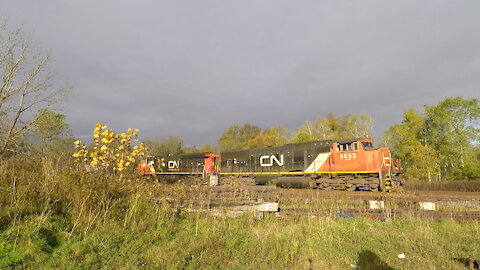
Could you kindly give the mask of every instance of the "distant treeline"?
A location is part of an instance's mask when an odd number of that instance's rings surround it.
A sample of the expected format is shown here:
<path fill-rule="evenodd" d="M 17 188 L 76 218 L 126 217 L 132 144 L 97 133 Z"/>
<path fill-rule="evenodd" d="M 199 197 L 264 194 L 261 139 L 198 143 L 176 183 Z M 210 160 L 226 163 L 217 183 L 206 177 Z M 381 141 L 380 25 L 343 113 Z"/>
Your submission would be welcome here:
<path fill-rule="evenodd" d="M 387 146 L 396 158 L 401 159 L 405 170 L 405 176 L 411 180 L 417 180 L 436 181 L 458 179 L 472 179 L 480 177 L 480 131 L 479 127 L 480 111 L 478 100 L 458 97 L 445 99 L 434 106 L 425 105 L 423 111 L 418 112 L 413 109 L 404 110 L 404 118 L 402 122 L 388 128 L 384 133 L 378 146 Z M 264 129 L 249 123 L 242 125 L 235 124 L 226 129 L 217 141 L 217 145 L 206 144 L 200 147 L 186 147 L 181 137 L 174 136 L 144 141 L 152 155 L 162 156 L 170 154 L 178 154 L 198 152 L 209 152 L 248 149 L 283 145 L 287 143 L 304 142 L 319 140 L 335 140 L 359 137 L 371 137 L 374 124 L 374 117 L 369 114 L 345 114 L 337 116 L 331 112 L 325 117 L 318 117 L 315 121 L 308 120 L 295 131 L 290 130 L 280 125 Z"/>
<path fill-rule="evenodd" d="M 292 131 L 280 125 L 263 129 L 259 127 L 248 123 L 241 126 L 237 124 L 232 125 L 219 137 L 217 145 L 206 144 L 198 148 L 194 147 L 185 147 L 182 137 L 172 136 L 159 138 L 155 140 L 147 140 L 145 142 L 151 154 L 160 156 L 171 154 L 178 154 L 198 152 L 221 151 L 249 149 L 278 146 L 288 143 L 305 142 L 320 140 L 341 139 L 357 137 L 371 137 L 374 121 L 372 116 L 364 113 L 359 115 L 347 114 L 336 116 L 332 113 L 328 113 L 327 117 L 319 117 L 314 121 L 307 121 L 299 127 L 297 131 Z"/>

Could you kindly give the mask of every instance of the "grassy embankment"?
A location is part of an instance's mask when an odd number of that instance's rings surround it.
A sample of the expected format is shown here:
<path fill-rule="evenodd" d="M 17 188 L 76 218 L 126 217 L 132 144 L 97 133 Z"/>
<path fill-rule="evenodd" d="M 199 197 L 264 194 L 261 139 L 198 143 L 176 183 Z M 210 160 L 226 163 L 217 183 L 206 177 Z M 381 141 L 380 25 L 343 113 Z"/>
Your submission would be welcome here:
<path fill-rule="evenodd" d="M 361 218 L 337 218 L 328 215 L 315 218 L 295 218 L 279 219 L 273 216 L 259 221 L 248 214 L 239 218 L 215 218 L 204 214 L 179 212 L 166 203 L 155 204 L 151 202 L 151 192 L 154 187 L 157 193 L 169 197 L 183 197 L 185 193 L 181 185 L 157 185 L 140 180 L 131 181 L 121 180 L 117 177 L 83 172 L 61 157 L 33 160 L 25 158 L 0 163 L 0 268 L 21 268 L 44 269 L 57 268 L 76 269 L 119 268 L 134 269 L 138 268 L 153 269 L 349 269 L 351 264 L 362 265 L 364 269 L 465 269 L 455 258 L 477 257 L 480 253 L 480 246 L 476 244 L 480 230 L 480 222 L 457 222 L 449 220 L 438 222 L 409 218 L 387 222 L 373 221 Z M 406 259 L 397 259 L 398 253 L 406 253 Z"/>

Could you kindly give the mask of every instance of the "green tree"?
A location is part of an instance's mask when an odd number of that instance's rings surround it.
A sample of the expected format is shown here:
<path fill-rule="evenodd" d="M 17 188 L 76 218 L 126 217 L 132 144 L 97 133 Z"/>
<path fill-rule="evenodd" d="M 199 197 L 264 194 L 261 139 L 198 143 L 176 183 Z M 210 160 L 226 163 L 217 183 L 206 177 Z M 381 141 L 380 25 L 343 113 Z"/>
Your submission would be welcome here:
<path fill-rule="evenodd" d="M 333 113 L 329 112 L 326 118 L 318 117 L 314 124 L 314 137 L 318 140 L 344 139 L 344 136 L 342 133 L 342 126 L 341 119 L 335 116 Z"/>
<path fill-rule="evenodd" d="M 318 117 L 315 122 L 307 121 L 298 129 L 293 141 L 296 142 L 303 142 L 317 140 L 332 140 L 345 139 L 359 137 L 371 137 L 374 121 L 371 115 L 364 113 L 359 115 L 351 114 L 347 114 L 336 116 L 331 112 L 325 117 Z"/>
<path fill-rule="evenodd" d="M 198 150 L 200 153 L 211 152 L 218 152 L 217 147 L 213 146 L 215 145 L 208 144 L 204 144 L 206 145 L 202 145 Z"/>
<path fill-rule="evenodd" d="M 404 111 L 404 120 L 399 124 L 392 126 L 384 132 L 382 139 L 385 146 L 387 146 L 393 153 L 395 157 L 401 160 L 404 168 L 406 177 L 413 180 L 427 180 L 431 181 L 439 178 L 438 169 L 439 155 L 435 149 L 427 145 L 425 139 L 425 121 L 424 117 L 413 109 L 408 110 Z"/>
<path fill-rule="evenodd" d="M 182 147 L 181 155 L 182 154 L 187 154 L 198 153 L 201 151 L 194 145 L 192 146 L 186 146 Z"/>
<path fill-rule="evenodd" d="M 314 141 L 315 139 L 314 134 L 312 129 L 313 125 L 310 121 L 307 121 L 298 129 L 294 137 L 293 142 L 298 143 L 303 142 L 307 142 Z"/>
<path fill-rule="evenodd" d="M 404 157 L 410 153 L 415 146 L 420 143 L 424 138 L 424 117 L 413 109 L 409 109 L 404 112 L 404 117 L 403 121 L 399 124 L 394 125 L 388 128 L 384 133 L 382 138 L 384 145 L 391 149 L 395 151 L 395 153 L 401 157 Z"/>
<path fill-rule="evenodd" d="M 221 150 L 233 150 L 246 149 L 249 141 L 257 136 L 261 133 L 261 128 L 250 124 L 244 124 L 241 128 L 238 124 L 234 124 L 227 129 L 222 135 L 218 141 L 218 144 Z"/>
<path fill-rule="evenodd" d="M 474 178 L 480 176 L 480 164 L 475 152 L 475 144 L 479 139 L 478 121 L 480 117 L 480 111 L 477 99 L 467 99 L 460 97 L 448 98 L 434 106 L 426 106 L 423 115 L 412 109 L 405 111 L 402 123 L 390 127 L 384 134 L 382 139 L 385 145 L 391 149 L 396 157 L 401 159 L 405 169 L 406 176 L 412 179 L 455 179 Z"/>
<path fill-rule="evenodd" d="M 34 140 L 38 140 L 41 152 L 45 153 L 47 149 L 52 149 L 56 145 L 63 145 L 66 138 L 71 135 L 68 124 L 66 122 L 66 116 L 47 109 L 42 109 L 38 111 L 33 124 L 32 136 Z"/>
<path fill-rule="evenodd" d="M 434 180 L 439 180 L 440 175 L 439 168 L 439 155 L 437 151 L 433 148 L 427 145 L 422 145 L 421 143 L 417 143 L 414 148 L 413 146 L 412 151 L 409 155 L 411 165 L 408 169 L 408 174 L 414 179 L 422 180 L 426 180 L 430 182 Z"/>
<path fill-rule="evenodd" d="M 265 130 L 254 138 L 250 139 L 247 143 L 247 147 L 251 149 L 256 148 L 270 147 L 279 146 L 283 145 L 287 143 L 290 132 L 285 128 L 281 126 L 275 126 Z"/>
<path fill-rule="evenodd" d="M 351 114 L 343 115 L 341 119 L 342 127 L 344 134 L 342 134 L 345 138 L 368 137 L 372 137 L 372 133 L 374 122 L 373 116 L 365 113 L 361 113 L 360 115 Z"/>
<path fill-rule="evenodd" d="M 156 139 L 152 140 L 145 140 L 144 143 L 148 151 L 148 155 L 161 156 L 168 156 L 169 154 L 173 155 L 180 154 L 184 154 L 184 143 L 182 138 L 175 136 L 169 136 L 167 137 L 160 137 Z"/>
<path fill-rule="evenodd" d="M 425 140 L 440 153 L 442 170 L 447 178 L 460 178 L 476 175 L 470 170 L 480 167 L 478 162 L 475 158 L 473 142 L 480 140 L 480 129 L 478 127 L 480 116 L 480 108 L 477 99 L 466 99 L 462 97 L 446 98 L 435 106 L 425 106 Z"/>
<path fill-rule="evenodd" d="M 210 144 L 205 144 L 197 148 L 195 145 L 190 147 L 184 147 L 183 146 L 182 151 L 184 154 L 199 153 L 205 153 L 210 152 L 215 153 L 219 152 L 218 147 L 215 146 Z"/>

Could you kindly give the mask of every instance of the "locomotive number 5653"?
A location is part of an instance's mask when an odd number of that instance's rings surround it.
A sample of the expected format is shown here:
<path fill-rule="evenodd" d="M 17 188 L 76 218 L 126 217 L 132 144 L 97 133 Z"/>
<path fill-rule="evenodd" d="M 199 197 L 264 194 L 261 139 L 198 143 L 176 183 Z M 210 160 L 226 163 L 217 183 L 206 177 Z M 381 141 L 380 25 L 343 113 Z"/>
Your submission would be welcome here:
<path fill-rule="evenodd" d="M 355 159 L 357 157 L 356 153 L 342 153 L 339 155 L 340 159 L 343 159 L 348 160 Z"/>

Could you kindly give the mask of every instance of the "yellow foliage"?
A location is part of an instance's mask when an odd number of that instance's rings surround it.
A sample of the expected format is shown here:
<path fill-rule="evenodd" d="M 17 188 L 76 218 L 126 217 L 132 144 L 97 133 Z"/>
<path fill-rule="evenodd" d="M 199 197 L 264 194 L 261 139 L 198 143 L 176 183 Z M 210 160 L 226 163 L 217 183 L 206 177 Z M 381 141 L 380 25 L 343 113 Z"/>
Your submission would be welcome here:
<path fill-rule="evenodd" d="M 75 148 L 82 148 L 73 154 L 73 157 L 78 161 L 82 161 L 92 166 L 97 166 L 102 169 L 118 171 L 123 171 L 131 165 L 136 163 L 137 159 L 145 154 L 146 149 L 143 143 L 133 146 L 131 145 L 132 141 L 138 141 L 138 129 L 128 129 L 126 133 L 117 134 L 101 123 L 97 123 L 93 131 L 93 151 L 88 151 L 85 144 L 79 140 L 74 142 Z"/>

